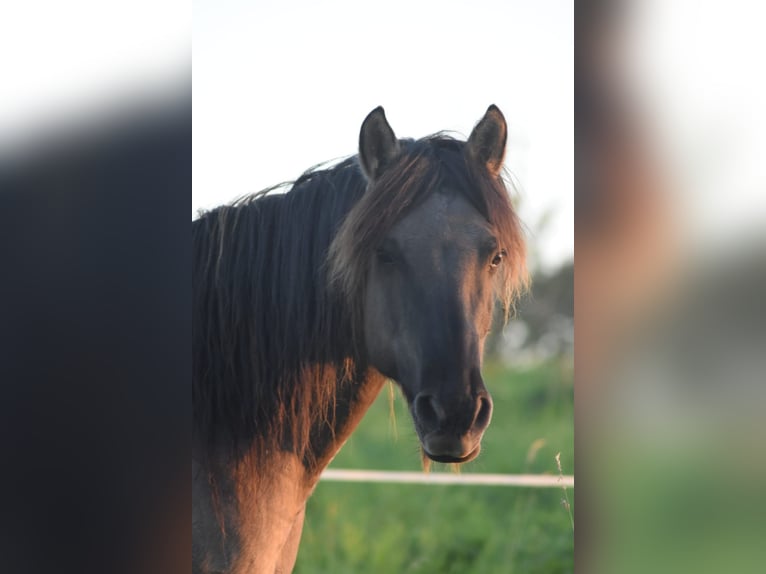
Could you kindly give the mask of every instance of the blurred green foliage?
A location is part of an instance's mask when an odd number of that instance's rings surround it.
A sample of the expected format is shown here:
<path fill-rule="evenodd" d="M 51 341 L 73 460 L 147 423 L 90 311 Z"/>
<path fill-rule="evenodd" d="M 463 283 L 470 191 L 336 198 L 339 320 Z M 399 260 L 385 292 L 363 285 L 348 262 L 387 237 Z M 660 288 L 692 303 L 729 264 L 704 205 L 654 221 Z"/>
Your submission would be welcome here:
<path fill-rule="evenodd" d="M 539 489 L 497 486 L 372 484 L 321 482 L 308 503 L 306 522 L 295 571 L 299 574 L 322 573 L 564 573 L 573 571 L 573 534 L 568 516 L 561 503 L 563 492 L 559 489 Z M 492 423 L 486 433 L 480 458 L 460 468 L 462 473 L 537 473 L 558 474 L 554 458 L 560 451 L 564 474 L 573 474 L 574 431 L 573 426 L 573 379 L 571 363 L 561 360 L 522 370 L 512 370 L 492 362 L 483 371 L 495 404 Z M 417 470 L 421 468 L 419 447 L 405 403 L 397 390 L 394 394 L 394 425 L 390 409 L 389 389 L 385 389 L 331 466 L 335 468 L 390 470 Z M 432 472 L 452 472 L 449 466 L 434 464 Z"/>

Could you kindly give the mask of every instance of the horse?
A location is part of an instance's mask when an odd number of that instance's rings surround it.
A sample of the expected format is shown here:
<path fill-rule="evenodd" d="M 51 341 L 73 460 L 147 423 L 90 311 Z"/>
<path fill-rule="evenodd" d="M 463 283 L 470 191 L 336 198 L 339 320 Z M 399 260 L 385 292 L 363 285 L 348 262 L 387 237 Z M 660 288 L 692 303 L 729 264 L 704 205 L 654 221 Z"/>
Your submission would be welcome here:
<path fill-rule="evenodd" d="M 192 223 L 193 259 L 193 462 L 193 572 L 261 573 L 290 572 L 296 560 L 307 501 L 324 470 L 348 438 L 388 379 L 396 382 L 407 402 L 425 460 L 460 464 L 476 458 L 492 414 L 492 400 L 481 377 L 483 348 L 498 300 L 507 313 L 527 281 L 524 232 L 502 177 L 508 126 L 500 110 L 492 104 L 464 142 L 442 132 L 419 139 L 397 139 L 381 106 L 371 111 L 360 126 L 358 154 L 329 167 L 316 165 L 291 184 L 265 190 L 203 213 Z"/>

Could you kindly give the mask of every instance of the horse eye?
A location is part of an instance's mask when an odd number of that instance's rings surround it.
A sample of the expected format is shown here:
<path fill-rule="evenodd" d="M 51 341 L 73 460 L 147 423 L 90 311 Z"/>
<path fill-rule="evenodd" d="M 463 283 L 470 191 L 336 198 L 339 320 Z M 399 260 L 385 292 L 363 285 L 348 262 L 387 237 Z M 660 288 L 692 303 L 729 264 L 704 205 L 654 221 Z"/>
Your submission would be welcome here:
<path fill-rule="evenodd" d="M 493 269 L 498 267 L 502 262 L 506 254 L 505 251 L 501 251 L 495 255 L 491 261 L 490 265 Z"/>
<path fill-rule="evenodd" d="M 379 262 L 384 265 L 391 265 L 395 263 L 395 258 L 390 251 L 383 248 L 378 248 L 376 251 L 376 255 Z"/>

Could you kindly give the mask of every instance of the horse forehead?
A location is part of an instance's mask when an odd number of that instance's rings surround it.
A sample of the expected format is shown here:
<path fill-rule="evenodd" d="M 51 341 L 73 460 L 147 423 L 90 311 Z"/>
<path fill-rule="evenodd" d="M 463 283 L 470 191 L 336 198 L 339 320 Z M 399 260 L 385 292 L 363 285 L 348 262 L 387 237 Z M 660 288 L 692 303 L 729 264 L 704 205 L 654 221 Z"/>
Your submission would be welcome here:
<path fill-rule="evenodd" d="M 392 235 L 396 240 L 405 245 L 415 243 L 422 246 L 452 244 L 459 246 L 471 246 L 480 238 L 489 234 L 489 225 L 474 206 L 460 193 L 452 190 L 445 190 L 432 194 L 397 223 L 392 230 Z"/>

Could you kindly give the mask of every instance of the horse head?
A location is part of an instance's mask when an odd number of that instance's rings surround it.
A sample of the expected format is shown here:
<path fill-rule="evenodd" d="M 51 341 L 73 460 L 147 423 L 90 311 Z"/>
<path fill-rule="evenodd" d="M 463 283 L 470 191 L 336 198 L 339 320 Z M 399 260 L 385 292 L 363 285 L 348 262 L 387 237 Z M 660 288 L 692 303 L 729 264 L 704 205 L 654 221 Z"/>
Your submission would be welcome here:
<path fill-rule="evenodd" d="M 362 123 L 358 158 L 369 187 L 344 224 L 333 247 L 337 275 L 344 279 L 349 291 L 356 291 L 360 333 L 368 363 L 398 383 L 408 404 L 424 454 L 438 462 L 463 463 L 479 455 L 481 439 L 492 417 L 492 400 L 481 375 L 483 348 L 492 323 L 494 305 L 498 297 L 506 304 L 525 276 L 522 234 L 500 176 L 508 128 L 499 108 L 491 105 L 466 142 L 440 137 L 415 141 L 397 139 L 381 108 L 374 109 Z M 339 271 L 340 264 L 349 266 L 353 271 Z"/>

